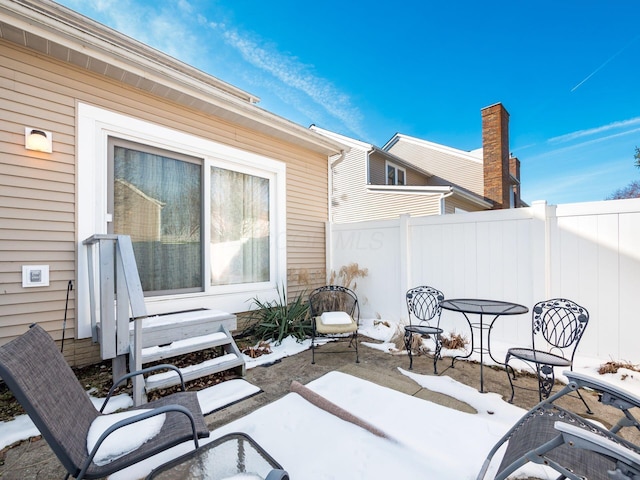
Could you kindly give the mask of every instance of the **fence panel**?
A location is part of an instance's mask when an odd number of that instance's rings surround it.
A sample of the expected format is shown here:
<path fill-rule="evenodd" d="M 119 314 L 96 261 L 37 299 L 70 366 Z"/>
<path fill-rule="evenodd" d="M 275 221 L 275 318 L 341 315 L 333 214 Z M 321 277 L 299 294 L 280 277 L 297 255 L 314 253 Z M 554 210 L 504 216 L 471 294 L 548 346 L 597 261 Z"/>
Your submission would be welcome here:
<path fill-rule="evenodd" d="M 640 350 L 635 342 L 640 336 L 637 294 L 640 290 L 640 199 L 551 206 L 539 201 L 529 208 L 441 216 L 409 217 L 385 221 L 332 225 L 331 256 L 333 270 L 354 261 L 370 271 L 368 277 L 359 282 L 357 293 L 366 300 L 365 314 L 375 314 L 394 322 L 406 320 L 404 294 L 408 288 L 419 285 L 431 285 L 443 291 L 448 298 L 487 298 L 512 301 L 528 306 L 546 298 L 567 297 L 585 306 L 591 314 L 591 322 L 580 348 L 581 354 L 640 363 Z M 492 335 L 493 339 L 516 345 L 527 345 L 530 341 L 530 315 L 499 319 Z M 459 315 L 444 311 L 443 323 L 458 331 L 469 330 Z"/>

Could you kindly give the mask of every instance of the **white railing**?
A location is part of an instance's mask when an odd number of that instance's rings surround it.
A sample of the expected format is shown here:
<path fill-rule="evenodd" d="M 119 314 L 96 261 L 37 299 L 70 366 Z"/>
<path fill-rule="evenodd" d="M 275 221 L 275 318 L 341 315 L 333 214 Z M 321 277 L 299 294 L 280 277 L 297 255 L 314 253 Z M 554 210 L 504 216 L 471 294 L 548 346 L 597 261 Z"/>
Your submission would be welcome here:
<path fill-rule="evenodd" d="M 559 297 L 569 298 L 589 309 L 591 320 L 579 349 L 582 355 L 640 363 L 640 231 L 640 199 L 549 206 L 540 201 L 527 208 L 440 216 L 416 217 L 404 216 L 391 220 L 328 225 L 329 269 L 337 270 L 343 265 L 355 262 L 369 271 L 368 277 L 358 280 L 357 292 L 365 315 L 396 321 L 406 319 L 405 292 L 415 285 L 431 285 L 443 291 L 448 298 L 486 298 L 517 302 L 529 307 L 543 299 Z M 499 319 L 491 339 L 519 345 L 530 344 L 530 315 Z M 442 312 L 445 329 L 464 331 L 465 323 L 456 313 Z"/>

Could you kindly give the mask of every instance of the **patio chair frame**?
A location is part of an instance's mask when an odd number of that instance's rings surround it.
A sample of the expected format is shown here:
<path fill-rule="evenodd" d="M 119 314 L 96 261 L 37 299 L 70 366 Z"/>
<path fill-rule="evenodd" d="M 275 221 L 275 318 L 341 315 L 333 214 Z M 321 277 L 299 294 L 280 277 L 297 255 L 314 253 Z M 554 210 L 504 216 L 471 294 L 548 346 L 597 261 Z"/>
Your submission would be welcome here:
<path fill-rule="evenodd" d="M 543 400 L 528 412 L 496 443 L 487 456 L 476 480 L 483 480 L 496 453 L 508 444 L 494 479 L 503 480 L 528 462 L 548 466 L 560 473 L 559 479 L 583 480 L 640 479 L 640 447 L 616 434 L 624 427 L 640 428 L 638 423 L 629 410 L 640 405 L 640 398 L 613 385 L 572 371 L 564 371 L 564 375 L 569 379 L 569 383 L 557 393 Z M 558 406 L 553 402 L 566 395 L 579 392 L 579 388 L 587 388 L 598 393 L 602 403 L 621 410 L 624 415 L 609 431 L 568 410 Z"/>
<path fill-rule="evenodd" d="M 406 298 L 409 324 L 404 327 L 404 339 L 405 345 L 410 361 L 409 370 L 413 370 L 413 354 L 411 346 L 413 334 L 416 334 L 421 336 L 426 335 L 434 339 L 435 347 L 435 351 L 433 356 L 434 374 L 437 374 L 437 362 L 441 357 L 442 342 L 441 337 L 443 330 L 439 327 L 442 309 L 440 304 L 444 299 L 444 294 L 439 290 L 429 286 L 418 286 L 407 291 Z M 429 323 L 435 320 L 437 325 L 433 326 Z"/>
<path fill-rule="evenodd" d="M 360 321 L 359 316 L 360 316 L 358 300 L 357 296 L 354 291 L 346 287 L 337 285 L 327 285 L 314 289 L 309 296 L 309 308 L 312 326 L 312 342 L 311 346 L 312 354 L 312 364 L 315 364 L 315 357 L 317 346 L 316 341 L 317 337 L 322 336 L 338 339 L 344 338 L 349 340 L 349 348 L 354 347 L 356 355 L 356 363 L 359 363 L 358 340 L 358 329 Z M 331 326 L 323 325 L 318 329 L 318 323 L 322 314 L 326 312 L 335 312 L 338 311 L 345 312 L 352 318 L 352 323 L 347 325 L 341 325 Z M 331 352 L 320 352 L 321 353 L 343 353 L 343 351 Z"/>
<path fill-rule="evenodd" d="M 572 371 L 575 353 L 589 321 L 589 313 L 585 308 L 570 300 L 562 298 L 556 298 L 539 302 L 532 308 L 531 348 L 523 347 L 510 348 L 507 352 L 504 365 L 511 387 L 511 396 L 509 402 L 512 403 L 515 393 L 514 381 L 516 378 L 515 369 L 508 363 L 513 357 L 530 365 L 534 365 L 538 383 L 539 401 L 549 397 L 555 383 L 555 367 L 568 367 Z M 589 407 L 581 396 L 580 397 L 589 411 Z M 541 344 L 546 346 L 548 350 L 543 350 Z"/>
<path fill-rule="evenodd" d="M 94 479 L 104 477 L 186 441 L 193 441 L 195 449 L 199 446 L 198 439 L 208 437 L 209 433 L 195 392 L 179 392 L 132 409 L 137 410 L 143 409 L 140 414 L 114 424 L 102 433 L 91 453 L 87 451 L 87 436 L 94 420 L 99 417 L 112 393 L 112 389 L 100 412 L 96 408 L 48 333 L 38 325 L 32 325 L 28 331 L 0 348 L 0 375 L 40 432 L 67 471 L 67 477 Z M 121 428 L 160 414 L 166 415 L 160 432 L 133 451 L 103 465 L 94 464 L 93 459 L 99 447 L 107 437 Z M 125 377 L 142 373 L 134 372 Z M 167 366 L 151 367 L 162 368 Z"/>

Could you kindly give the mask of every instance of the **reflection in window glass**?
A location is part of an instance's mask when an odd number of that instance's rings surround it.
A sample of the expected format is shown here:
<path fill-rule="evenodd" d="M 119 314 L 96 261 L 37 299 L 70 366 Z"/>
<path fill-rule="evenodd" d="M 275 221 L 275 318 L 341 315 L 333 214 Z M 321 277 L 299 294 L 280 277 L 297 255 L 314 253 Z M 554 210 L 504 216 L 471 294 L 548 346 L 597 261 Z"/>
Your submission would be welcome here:
<path fill-rule="evenodd" d="M 210 253 L 212 285 L 222 285 L 257 282 L 265 282 L 270 280 L 270 257 L 269 180 L 264 178 L 215 167 L 211 169 L 211 249 Z"/>
<path fill-rule="evenodd" d="M 396 171 L 395 167 L 391 165 L 387 165 L 387 184 L 390 185 L 395 185 L 396 183 Z"/>
<path fill-rule="evenodd" d="M 144 293 L 153 293 L 177 291 L 202 291 L 202 252 L 201 229 L 202 213 L 201 168 L 199 164 L 114 145 L 113 233 L 130 235 Z"/>

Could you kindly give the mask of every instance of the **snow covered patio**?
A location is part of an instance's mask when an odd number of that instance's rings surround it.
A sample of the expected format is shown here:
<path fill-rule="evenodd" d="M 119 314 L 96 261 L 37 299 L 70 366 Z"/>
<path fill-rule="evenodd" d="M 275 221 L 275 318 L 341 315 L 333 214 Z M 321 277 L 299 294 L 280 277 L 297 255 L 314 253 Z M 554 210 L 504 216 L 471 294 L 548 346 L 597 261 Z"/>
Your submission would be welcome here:
<path fill-rule="evenodd" d="M 383 472 L 408 478 L 473 479 L 487 452 L 499 436 L 523 413 L 537 402 L 537 394 L 518 390 L 515 399 L 516 407 L 501 400 L 511 392 L 503 369 L 485 368 L 485 389 L 491 393 L 479 394 L 479 367 L 476 363 L 459 361 L 453 370 L 447 358 L 439 362 L 440 376 L 432 376 L 432 361 L 425 356 L 415 357 L 413 373 L 408 371 L 408 357 L 386 353 L 388 332 L 372 322 L 366 322 L 363 333 L 375 339 L 362 338 L 361 364 L 354 364 L 352 354 L 323 356 L 312 366 L 308 345 L 286 341 L 271 355 L 248 360 L 247 382 L 263 391 L 206 416 L 214 439 L 232 430 L 244 431 L 253 437 L 295 478 L 345 479 L 384 478 Z M 63 478 L 63 469 L 43 440 L 23 443 L 6 451 L 1 471 L 3 478 Z M 291 381 L 297 381 L 385 432 L 391 439 L 380 438 L 352 424 L 343 421 L 314 406 L 290 390 Z M 111 478 L 138 478 L 182 452 L 177 448 L 154 461 L 144 462 Z M 629 374 L 619 385 L 637 391 L 638 379 L 630 372 L 619 372 L 618 376 Z M 589 400 L 596 418 L 606 423 L 607 418 L 594 397 Z M 587 364 L 578 360 L 578 370 L 596 375 L 598 361 Z M 227 395 L 214 390 L 210 398 L 203 400 L 206 404 Z M 584 406 L 577 400 L 569 407 L 583 415 Z M 0 425 L 0 436 L 9 428 L 8 423 Z M 344 345 L 329 345 L 323 349 L 343 349 Z M 344 444 L 354 445 L 343 457 Z M 521 381 L 533 383 L 532 379 L 524 377 Z M 613 375 L 606 375 L 606 379 L 615 380 Z M 544 478 L 541 473 L 529 472 Z"/>

